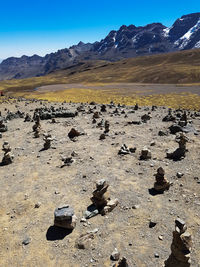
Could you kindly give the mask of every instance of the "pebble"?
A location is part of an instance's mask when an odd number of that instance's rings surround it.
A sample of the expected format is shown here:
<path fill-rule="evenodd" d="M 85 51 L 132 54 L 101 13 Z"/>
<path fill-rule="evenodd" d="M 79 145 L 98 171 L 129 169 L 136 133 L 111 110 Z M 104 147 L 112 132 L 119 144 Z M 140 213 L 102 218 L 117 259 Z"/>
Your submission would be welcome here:
<path fill-rule="evenodd" d="M 24 245 L 28 245 L 31 241 L 30 237 L 28 237 L 24 239 L 22 243 Z"/>
<path fill-rule="evenodd" d="M 112 253 L 110 258 L 112 259 L 110 260 L 117 261 L 118 261 L 120 256 L 120 254 L 117 249 L 116 247 Z"/>
<path fill-rule="evenodd" d="M 184 174 L 180 172 L 176 172 L 178 173 L 176 174 L 178 178 L 181 178 Z"/>
<path fill-rule="evenodd" d="M 139 207 L 139 205 L 134 205 L 133 204 L 132 209 L 138 209 Z"/>
<path fill-rule="evenodd" d="M 39 208 L 41 206 L 41 202 L 37 202 L 35 205 L 35 208 Z"/>
<path fill-rule="evenodd" d="M 157 223 L 152 221 L 150 221 L 149 224 L 149 228 L 151 228 L 155 227 Z"/>

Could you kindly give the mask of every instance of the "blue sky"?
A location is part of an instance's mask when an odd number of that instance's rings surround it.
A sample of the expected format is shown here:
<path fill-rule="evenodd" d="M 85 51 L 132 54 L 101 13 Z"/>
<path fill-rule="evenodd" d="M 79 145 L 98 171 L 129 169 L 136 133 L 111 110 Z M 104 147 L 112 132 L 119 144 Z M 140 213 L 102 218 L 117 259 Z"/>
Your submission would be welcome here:
<path fill-rule="evenodd" d="M 31 55 L 36 54 L 43 55 L 74 44 L 78 43 L 80 40 L 84 42 L 92 42 L 103 39 L 112 29 L 116 30 L 123 24 L 128 25 L 133 24 L 137 26 L 142 26 L 154 22 L 160 22 L 169 27 L 179 17 L 185 14 L 196 12 L 200 12 L 200 0 L 179 0 L 153 0 L 149 1 L 145 0 L 89 0 L 33 0 L 0 0 L 0 7 L 1 11 L 0 20 L 0 58 L 3 59 L 12 56 Z"/>

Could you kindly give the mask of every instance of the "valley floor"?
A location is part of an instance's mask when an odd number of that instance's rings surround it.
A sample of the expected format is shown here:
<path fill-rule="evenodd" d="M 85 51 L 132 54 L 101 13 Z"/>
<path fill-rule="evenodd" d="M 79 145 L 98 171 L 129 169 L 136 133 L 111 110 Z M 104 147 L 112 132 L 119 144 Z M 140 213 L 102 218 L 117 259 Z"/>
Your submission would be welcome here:
<path fill-rule="evenodd" d="M 200 110 L 200 85 L 186 85 L 164 84 L 153 84 L 131 83 L 84 83 L 80 84 L 74 83 L 76 84 L 60 84 L 41 86 L 27 91 L 19 90 L 14 92 L 10 91 L 11 95 L 25 97 L 30 99 L 33 98 L 47 100 L 49 101 L 70 102 L 70 101 L 79 103 L 82 102 L 88 102 L 94 101 L 98 103 L 109 103 L 112 101 L 127 105 L 133 105 L 137 103 L 143 106 L 151 105 L 166 106 L 173 108 L 183 108 Z"/>

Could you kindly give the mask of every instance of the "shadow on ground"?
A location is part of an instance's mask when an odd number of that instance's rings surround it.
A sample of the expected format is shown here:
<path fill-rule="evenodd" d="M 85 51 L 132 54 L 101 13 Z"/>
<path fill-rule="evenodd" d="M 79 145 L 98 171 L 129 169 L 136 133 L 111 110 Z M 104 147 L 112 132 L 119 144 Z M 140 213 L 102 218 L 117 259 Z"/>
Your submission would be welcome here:
<path fill-rule="evenodd" d="M 72 233 L 72 230 L 65 229 L 60 227 L 54 226 L 50 226 L 47 231 L 46 235 L 46 239 L 49 241 L 61 240 L 65 238 L 68 235 Z"/>

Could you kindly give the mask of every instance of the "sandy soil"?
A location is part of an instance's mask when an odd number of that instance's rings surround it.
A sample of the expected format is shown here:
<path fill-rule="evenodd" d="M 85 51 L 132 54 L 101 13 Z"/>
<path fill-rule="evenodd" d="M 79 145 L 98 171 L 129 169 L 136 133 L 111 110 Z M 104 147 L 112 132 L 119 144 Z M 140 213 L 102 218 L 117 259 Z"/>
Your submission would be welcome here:
<path fill-rule="evenodd" d="M 0 185 L 1 189 L 0 202 L 0 266 L 67 266 L 71 267 L 102 266 L 113 266 L 110 256 L 115 247 L 120 251 L 120 255 L 126 257 L 130 266 L 143 267 L 161 267 L 170 254 L 170 248 L 174 226 L 174 220 L 179 216 L 186 221 L 189 231 L 193 236 L 193 247 L 191 255 L 192 267 L 200 267 L 200 191 L 200 169 L 199 165 L 200 155 L 200 142 L 199 137 L 189 133 L 188 152 L 185 159 L 176 162 L 166 159 L 166 149 L 178 147 L 174 135 L 158 136 L 159 130 L 165 130 L 173 123 L 161 121 L 167 113 L 167 109 L 161 107 L 151 113 L 153 119 L 140 125 L 126 125 L 131 121 L 136 120 L 149 111 L 142 108 L 132 114 L 133 107 L 120 108 L 128 115 L 125 119 L 125 114 L 113 115 L 114 108 L 107 108 L 107 112 L 102 113 L 98 122 L 102 119 L 107 119 L 110 123 L 110 131 L 105 140 L 100 141 L 99 136 L 104 131 L 92 124 L 92 113 L 88 113 L 89 108 L 94 106 L 85 105 L 84 110 L 77 117 L 67 119 L 61 118 L 52 124 L 50 120 L 41 121 L 42 130 L 51 134 L 54 138 L 51 149 L 39 152 L 43 147 L 43 136 L 35 140 L 32 130 L 33 122 L 24 122 L 24 119 L 15 119 L 8 122 L 8 129 L 0 140 L 0 148 L 6 139 L 12 147 L 15 158 L 13 164 L 6 166 L 0 166 Z M 108 179 L 111 197 L 118 197 L 120 205 L 106 216 L 99 215 L 90 219 L 87 223 L 80 222 L 83 213 L 91 203 L 90 198 L 94 189 L 96 181 L 103 178 Z M 77 226 L 71 234 L 65 235 L 56 232 L 52 229 L 55 208 L 61 203 L 68 203 L 73 207 L 78 218 Z M 32 116 L 35 108 L 45 106 L 61 106 L 73 111 L 81 104 L 58 104 L 54 103 L 21 101 L 12 104 L 6 103 L 0 103 L 0 110 L 4 116 L 8 110 L 29 112 Z M 166 170 L 166 178 L 173 184 L 168 191 L 161 195 L 152 196 L 148 191 L 154 185 L 156 169 L 161 166 Z M 81 251 L 75 247 L 75 240 L 83 233 L 98 228 L 90 248 Z M 72 127 L 81 127 L 87 134 L 78 137 L 76 142 L 71 141 L 67 135 Z M 61 157 L 70 155 L 74 150 L 77 154 L 71 166 L 60 168 L 62 164 Z M 136 153 L 123 156 L 117 155 L 120 148 L 124 143 L 129 147 L 137 147 Z M 139 160 L 140 152 L 143 146 L 148 146 L 152 153 L 152 159 L 147 161 Z M 200 120 L 197 118 L 192 120 L 196 129 L 200 131 Z M 157 221 L 155 228 L 149 228 L 149 220 Z M 21 244 L 26 237 L 30 237 L 31 241 L 28 245 Z M 177 172 L 185 173 L 181 179 L 176 177 Z M 41 201 L 41 206 L 37 209 L 34 205 Z M 150 146 L 151 141 L 155 141 L 155 146 Z M 158 239 L 159 235 L 163 235 L 163 240 Z M 134 205 L 138 205 L 138 209 L 133 209 Z M 154 257 L 156 252 L 160 258 Z M 101 107 L 97 105 L 97 112 Z M 4 152 L 0 152 L 1 159 Z"/>

